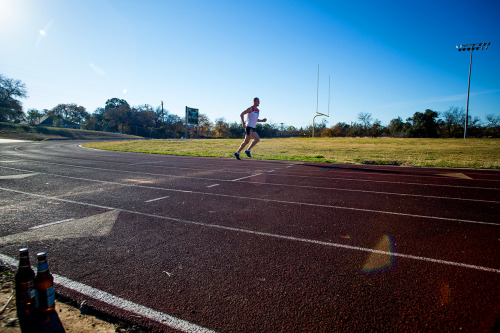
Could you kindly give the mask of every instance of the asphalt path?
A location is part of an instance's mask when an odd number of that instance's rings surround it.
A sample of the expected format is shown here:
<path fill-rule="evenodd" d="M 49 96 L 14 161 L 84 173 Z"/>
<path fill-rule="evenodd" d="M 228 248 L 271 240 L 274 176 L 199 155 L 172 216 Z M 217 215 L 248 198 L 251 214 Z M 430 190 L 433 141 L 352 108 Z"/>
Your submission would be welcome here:
<path fill-rule="evenodd" d="M 421 168 L 324 164 L 318 163 L 185 157 L 102 151 L 83 148 L 76 142 L 51 141 L 47 142 L 0 142 L 0 261 L 15 266 L 19 247 L 29 247 L 33 265 L 36 252 L 46 251 L 58 294 L 159 331 L 240 332 L 350 332 L 493 331 L 499 317 L 500 255 L 500 172 L 491 170 Z"/>

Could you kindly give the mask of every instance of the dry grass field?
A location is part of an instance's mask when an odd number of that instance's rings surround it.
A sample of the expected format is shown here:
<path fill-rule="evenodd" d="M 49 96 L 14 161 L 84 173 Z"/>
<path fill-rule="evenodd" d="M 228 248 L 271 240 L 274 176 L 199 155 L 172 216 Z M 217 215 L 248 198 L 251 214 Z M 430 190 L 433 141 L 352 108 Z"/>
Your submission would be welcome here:
<path fill-rule="evenodd" d="M 417 139 L 395 138 L 284 138 L 282 139 L 263 139 L 252 151 L 253 158 L 260 159 L 324 162 L 335 163 L 372 164 L 391 165 L 438 167 L 473 168 L 500 169 L 500 139 Z M 200 156 L 221 157 L 231 157 L 242 141 L 241 139 L 191 139 L 189 140 L 149 140 L 88 143 L 85 147 L 101 149 L 143 153 Z"/>

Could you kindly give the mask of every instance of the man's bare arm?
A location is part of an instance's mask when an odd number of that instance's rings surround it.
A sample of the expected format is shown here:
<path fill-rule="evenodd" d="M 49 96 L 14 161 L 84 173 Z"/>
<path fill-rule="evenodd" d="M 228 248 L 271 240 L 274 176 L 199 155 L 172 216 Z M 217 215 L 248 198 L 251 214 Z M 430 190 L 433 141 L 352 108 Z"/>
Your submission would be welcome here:
<path fill-rule="evenodd" d="M 241 122 L 242 120 L 243 127 L 246 127 L 244 119 L 244 115 L 250 113 L 252 109 L 250 106 L 249 108 L 244 111 L 240 114 Z"/>

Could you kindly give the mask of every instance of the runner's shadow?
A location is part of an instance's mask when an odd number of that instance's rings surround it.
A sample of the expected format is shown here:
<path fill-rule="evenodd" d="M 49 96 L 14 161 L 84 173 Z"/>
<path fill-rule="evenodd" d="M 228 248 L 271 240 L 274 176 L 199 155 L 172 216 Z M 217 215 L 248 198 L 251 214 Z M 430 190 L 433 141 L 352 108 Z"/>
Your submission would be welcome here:
<path fill-rule="evenodd" d="M 303 166 L 314 167 L 322 169 L 321 171 L 329 171 L 335 169 L 364 172 L 370 173 L 389 174 L 406 174 L 417 175 L 417 173 L 407 172 L 399 170 L 377 169 L 362 167 L 352 167 L 341 165 L 334 164 L 329 166 L 321 165 L 307 164 L 303 164 Z"/>
<path fill-rule="evenodd" d="M 17 312 L 22 333 L 64 333 L 65 330 L 58 316 L 56 311 L 51 311 L 47 313 L 28 313 L 19 309 Z"/>

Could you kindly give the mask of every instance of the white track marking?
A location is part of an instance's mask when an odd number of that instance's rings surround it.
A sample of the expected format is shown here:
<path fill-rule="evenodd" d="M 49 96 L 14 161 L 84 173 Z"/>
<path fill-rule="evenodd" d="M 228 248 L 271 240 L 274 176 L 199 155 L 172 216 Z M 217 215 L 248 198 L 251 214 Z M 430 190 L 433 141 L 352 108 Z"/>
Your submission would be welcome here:
<path fill-rule="evenodd" d="M 499 190 L 499 188 L 489 188 L 469 186 L 451 185 L 404 182 L 400 182 L 377 180 L 364 179 L 350 178 L 314 176 L 290 175 L 284 174 L 278 174 L 275 176 L 305 178 L 310 178 L 332 180 L 352 181 L 381 183 L 398 184 L 406 184 L 420 186 L 435 186 L 439 187 L 462 188 L 476 189 Z M 33 160 L 39 163 L 51 164 L 56 165 L 77 167 L 78 168 L 85 168 L 99 170 L 115 171 L 115 169 L 88 167 L 77 165 L 56 163 L 52 162 L 40 161 L 32 158 L 28 158 L 24 160 Z M 209 178 L 204 178 L 185 176 L 180 176 L 168 175 L 171 177 L 178 177 L 198 179 L 207 179 Z M 104 163 L 127 165 L 132 165 L 122 162 L 104 161 Z M 209 169 L 201 168 L 183 167 L 183 169 L 190 170 L 211 170 Z M 434 178 L 443 179 L 443 177 L 439 177 L 426 175 L 415 175 L 424 178 Z M 160 166 L 164 169 L 178 169 L 178 166 Z M 241 173 L 241 171 L 223 170 L 227 173 Z M 69 157 L 65 157 L 66 160 L 72 160 L 81 161 L 82 159 L 73 158 Z M 164 174 L 144 173 L 150 175 L 157 175 L 165 176 Z M 499 182 L 496 180 L 487 180 L 483 179 L 481 181 Z M 304 165 L 302 164 L 293 164 L 286 167 L 287 168 L 298 165 Z M 16 155 L 28 155 L 22 152 Z M 124 172 L 139 173 L 132 171 L 122 171 Z M 348 173 L 358 173 L 360 172 L 350 171 Z M 96 151 L 104 152 L 103 150 L 97 150 Z M 221 170 L 213 170 L 217 172 Z M 361 172 L 364 169 L 360 169 Z"/>
<path fill-rule="evenodd" d="M 215 187 L 221 185 L 219 184 L 215 184 L 207 186 L 207 188 Z"/>
<path fill-rule="evenodd" d="M 320 177 L 312 176 L 292 175 L 288 175 L 278 175 L 281 176 L 286 177 L 309 178 L 331 180 L 338 180 L 356 182 L 370 182 L 375 183 L 398 184 L 403 185 L 426 186 L 426 187 L 431 186 L 439 187 L 460 188 L 475 189 L 496 190 L 496 191 L 500 190 L 499 188 L 492 188 L 472 186 L 449 185 L 445 184 L 425 183 L 406 182 L 388 181 L 383 180 L 361 179 L 353 178 L 331 177 Z M 424 175 L 418 175 L 422 178 L 424 177 L 429 177 Z M 443 177 L 430 177 L 435 178 L 443 179 Z M 493 181 L 491 180 L 486 180 L 482 179 L 481 181 Z M 452 178 L 445 178 L 449 180 Z"/>
<path fill-rule="evenodd" d="M 254 174 L 244 177 L 232 180 L 230 181 L 238 181 L 249 178 L 261 175 L 263 173 L 256 173 L 258 174 Z"/>
<path fill-rule="evenodd" d="M 390 192 L 350 189 L 331 187 L 317 187 L 301 185 L 296 185 L 277 183 L 256 182 L 252 182 L 252 184 L 260 184 L 268 186 L 279 186 L 297 188 L 328 190 L 350 192 L 355 192 L 397 196 L 412 197 L 436 199 L 454 200 L 490 203 L 500 203 L 500 201 L 488 200 L 465 198 L 456 198 L 444 196 L 437 196 L 413 194 Z M 205 178 L 193 177 L 152 174 L 128 171 L 119 171 L 126 173 L 138 173 L 145 175 L 179 178 L 187 178 L 203 180 L 214 180 L 224 182 L 229 182 L 240 181 L 243 179 L 260 175 L 263 173 L 261 173 L 238 179 L 234 180 L 229 180 Z M 2 168 L 25 172 L 30 172 L 30 170 L 6 167 L 0 166 Z M 61 176 L 56 174 L 52 174 L 44 172 L 34 172 L 33 175 L 39 174 L 43 174 L 64 177 L 68 176 Z M 103 171 L 112 171 L 107 169 L 106 169 Z M 207 187 L 216 186 L 216 185 L 207 186 Z M 103 169 L 95 168 L 101 170 Z"/>
<path fill-rule="evenodd" d="M 442 176 L 438 176 L 435 174 L 421 174 L 417 175 L 413 174 L 405 174 L 403 169 L 411 169 L 411 167 L 405 166 L 407 167 L 398 166 L 382 165 L 379 167 L 383 167 L 386 169 L 390 168 L 401 169 L 397 171 L 403 171 L 403 173 L 397 174 L 402 177 L 410 177 L 414 176 L 430 178 L 435 178 L 442 179 Z M 324 168 L 328 170 L 336 168 L 340 166 L 337 170 L 343 173 L 348 174 L 357 174 L 365 170 L 365 168 L 360 168 L 356 170 L 349 170 L 342 168 L 342 164 L 337 163 L 332 165 Z M 284 164 L 288 164 L 279 169 L 284 169 L 289 168 L 295 166 L 307 166 L 304 162 L 300 163 L 289 161 L 281 161 L 277 163 Z M 453 170 L 464 171 L 474 174 L 481 175 L 481 170 L 468 168 L 453 168 Z M 272 163 L 276 163 L 270 160 L 254 160 L 254 162 L 260 161 L 267 166 Z M 492 179 L 471 179 L 474 180 L 478 180 L 490 182 L 500 182 L 500 180 Z M 192 158 L 195 156 L 175 156 L 181 158 Z M 79 148 L 86 149 L 92 149 L 90 148 L 82 147 L 81 145 L 78 145 Z M 168 168 L 177 168 L 175 167 L 171 167 L 165 166 Z M 351 179 L 352 181 L 356 181 L 358 179 Z M 327 170 L 321 170 L 318 172 L 325 171 Z M 228 170 L 229 173 L 233 171 Z M 160 164 L 165 162 L 161 161 Z M 156 161 L 151 163 L 157 163 Z M 118 163 L 117 161 L 112 163 Z M 304 177 L 310 177 L 309 175 Z"/>
<path fill-rule="evenodd" d="M 27 174 L 10 175 L 6 176 L 0 176 L 0 180 L 7 180 L 22 179 L 38 175 L 38 173 L 29 173 Z"/>
<path fill-rule="evenodd" d="M 329 187 L 318 187 L 298 185 L 294 185 L 279 183 L 253 182 L 251 183 L 273 186 L 282 186 L 302 188 L 310 188 L 347 191 L 370 193 L 390 194 L 394 195 L 409 196 L 433 198 L 444 198 L 452 200 L 487 202 L 498 203 L 498 201 L 492 201 L 464 198 L 457 198 L 409 194 L 390 192 L 381 192 L 361 190 Z M 356 179 L 333 178 L 327 177 L 313 177 L 317 179 L 351 181 L 381 183 L 430 187 L 441 187 L 456 188 L 475 189 L 499 191 L 499 188 L 492 188 L 450 185 L 437 184 L 419 183 L 412 183 L 383 181 Z M 145 175 L 159 177 L 182 178 L 202 180 L 207 180 L 224 182 L 231 181 L 240 181 L 247 178 L 260 175 L 263 173 L 256 174 L 241 178 L 232 180 L 209 178 L 204 178 L 189 176 L 184 176 L 170 175 L 133 171 L 121 170 L 119 172 Z M 117 172 L 115 169 L 100 168 L 50 162 L 38 162 L 40 163 L 85 169 Z M 313 178 L 310 176 L 284 175 L 278 174 L 273 174 L 277 177 Z M 19 169 L 12 168 L 10 169 L 26 172 L 36 172 L 31 170 Z M 10 167 L 2 167 L 8 169 Z"/>
<path fill-rule="evenodd" d="M 163 196 L 165 197 L 161 197 L 153 199 L 152 199 L 145 201 L 147 203 L 156 201 L 164 199 L 169 198 L 169 196 Z"/>
<path fill-rule="evenodd" d="M 116 308 L 124 310 L 149 319 L 183 332 L 192 332 L 209 333 L 213 331 L 195 324 L 155 310 L 113 295 L 109 293 L 59 275 L 53 273 L 54 281 L 56 284 L 64 287 L 112 306 Z M 0 261 L 7 264 L 13 268 L 17 268 L 17 260 L 6 255 L 0 253 Z"/>
<path fill-rule="evenodd" d="M 140 165 L 144 165 L 146 166 L 150 165 L 154 167 L 152 164 L 165 163 L 165 161 L 142 162 L 140 163 L 130 163 L 110 161 L 109 160 L 101 161 L 99 159 L 99 162 L 103 163 L 123 165 L 131 166 Z M 78 146 L 79 148 L 91 150 L 94 152 L 104 153 L 108 152 L 111 153 L 104 156 L 99 156 L 99 157 L 114 158 L 113 152 L 97 149 Z M 182 169 L 188 170 L 203 171 L 211 171 L 213 169 L 202 168 L 198 168 L 182 166 Z M 51 162 L 41 161 L 37 160 L 33 158 L 24 158 L 24 160 L 32 160 L 36 161 L 40 163 L 53 164 L 67 166 L 71 166 L 68 164 L 60 164 Z M 241 171 L 234 171 L 234 167 L 228 167 L 223 170 L 226 173 L 232 173 L 241 174 Z M 161 169 L 179 169 L 179 166 L 160 165 Z M 65 160 L 72 160 L 79 161 L 86 160 L 83 158 L 73 158 L 65 155 Z M 293 164 L 289 165 L 283 161 L 279 164 L 284 164 L 288 166 L 279 168 L 282 169 L 290 167 L 298 164 Z M 191 156 L 174 156 L 177 158 L 194 158 Z M 19 152 L 15 155 L 26 155 L 31 156 L 24 152 Z M 263 160 L 266 166 L 272 162 L 267 160 Z M 76 167 L 89 168 L 87 167 L 74 165 L 72 166 Z M 221 171 L 219 168 L 213 171 Z M 129 153 L 132 154 L 137 154 L 135 153 Z"/>
<path fill-rule="evenodd" d="M 71 218 L 69 219 L 63 220 L 61 221 L 53 222 L 45 224 L 39 225 L 29 228 L 30 229 L 36 229 L 43 228 L 49 226 L 58 224 L 73 221 L 74 219 L 75 218 Z"/>
<path fill-rule="evenodd" d="M 337 209 L 375 213 L 409 217 L 416 218 L 451 221 L 485 225 L 500 226 L 500 224 L 490 222 L 469 220 L 443 217 L 393 212 L 370 209 L 349 207 L 323 204 L 310 203 L 260 198 L 252 197 L 251 199 L 255 201 L 273 202 L 278 203 L 300 205 L 316 207 Z M 225 197 L 247 200 L 250 198 L 248 197 L 239 196 L 226 194 L 195 191 L 165 188 L 151 186 L 105 181 L 67 176 L 63 176 L 55 174 L 48 174 L 58 177 L 98 183 L 109 184 L 130 187 L 134 187 L 167 191 L 185 193 L 190 193 L 202 195 Z M 0 187 L 0 190 L 16 191 Z"/>
<path fill-rule="evenodd" d="M 483 271 L 500 274 L 500 269 L 474 265 L 438 259 L 399 253 L 376 250 L 370 248 L 366 248 L 342 244 L 290 236 L 274 234 L 263 232 L 220 225 L 193 221 L 141 212 L 94 204 L 65 199 L 15 190 L 0 188 L 0 190 L 41 198 L 49 200 L 53 200 L 80 205 L 105 209 L 123 212 L 143 216 L 193 225 L 203 226 L 203 227 L 226 230 L 237 232 L 269 237 L 325 246 L 366 252 L 387 255 L 409 259 L 446 265 Z"/>

